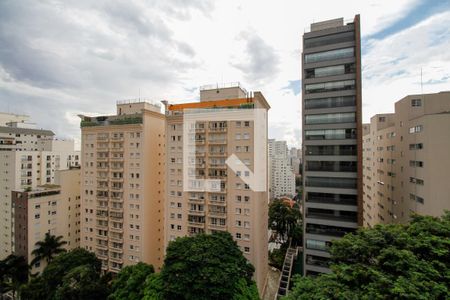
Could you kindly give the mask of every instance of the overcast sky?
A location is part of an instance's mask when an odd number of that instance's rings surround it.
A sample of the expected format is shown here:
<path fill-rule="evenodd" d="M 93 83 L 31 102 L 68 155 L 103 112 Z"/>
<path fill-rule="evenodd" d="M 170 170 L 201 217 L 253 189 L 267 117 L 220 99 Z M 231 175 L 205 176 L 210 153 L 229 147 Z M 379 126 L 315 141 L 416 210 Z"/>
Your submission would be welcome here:
<path fill-rule="evenodd" d="M 450 90 L 450 0 L 409 0 L 301 1 L 229 0 L 207 1 L 195 0 L 99 1 L 81 0 L 48 1 L 0 0 L 0 111 L 29 114 L 39 127 L 53 130 L 59 137 L 79 140 L 80 135 L 78 114 L 114 114 L 116 100 L 142 97 L 157 102 L 164 99 L 174 102 L 197 101 L 200 85 L 241 81 L 247 90 L 262 91 L 270 104 L 269 137 L 287 141 L 292 147 L 300 144 L 301 101 L 300 86 L 301 50 L 301 36 L 311 23 L 341 17 L 352 19 L 355 14 L 360 14 L 362 23 L 363 81 L 363 113 L 365 123 L 375 114 L 394 111 L 394 102 L 409 94 L 421 93 L 420 70 L 423 69 L 423 89 L 425 93 Z"/>

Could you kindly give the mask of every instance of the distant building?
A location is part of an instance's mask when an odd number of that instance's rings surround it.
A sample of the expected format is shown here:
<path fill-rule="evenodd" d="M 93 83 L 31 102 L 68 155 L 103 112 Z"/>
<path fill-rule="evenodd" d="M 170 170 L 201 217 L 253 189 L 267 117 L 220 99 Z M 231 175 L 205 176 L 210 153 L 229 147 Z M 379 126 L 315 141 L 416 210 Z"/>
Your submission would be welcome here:
<path fill-rule="evenodd" d="M 255 280 L 261 295 L 266 281 L 268 258 L 268 239 L 267 142 L 267 112 L 270 107 L 261 92 L 249 93 L 238 84 L 226 86 L 208 86 L 200 88 L 200 102 L 177 104 L 170 104 L 165 102 L 167 123 L 166 130 L 166 145 L 167 153 L 166 168 L 165 245 L 178 237 L 191 236 L 201 233 L 212 233 L 218 231 L 229 231 L 245 256 L 255 268 Z M 257 190 L 245 181 L 253 176 L 254 171 L 256 181 L 264 183 L 265 190 Z M 241 161 L 239 170 L 234 170 L 225 162 L 234 157 Z M 248 117 L 256 112 L 262 112 L 260 124 Z M 192 113 L 200 119 L 191 121 Z M 257 139 L 263 144 L 258 147 Z M 208 190 L 208 186 L 215 187 Z"/>
<path fill-rule="evenodd" d="M 284 196 L 293 197 L 295 194 L 295 175 L 292 167 L 289 162 L 288 149 L 286 141 L 277 141 L 273 139 L 268 140 L 269 158 L 269 165 L 270 187 L 270 199 L 278 198 Z"/>
<path fill-rule="evenodd" d="M 303 35 L 302 71 L 303 147 L 304 225 L 304 271 L 306 275 L 324 273 L 330 273 L 328 245 L 333 239 L 338 239 L 347 233 L 355 231 L 362 223 L 362 168 L 361 61 L 360 19 L 358 14 L 354 19 L 345 24 L 342 18 L 311 24 L 311 30 Z"/>
<path fill-rule="evenodd" d="M 294 173 L 296 176 L 300 175 L 301 171 L 302 155 L 302 150 L 294 147 L 289 150 L 288 161 L 289 159 L 289 164 L 292 168 Z"/>
<path fill-rule="evenodd" d="M 159 106 L 141 101 L 125 101 L 117 103 L 117 114 L 110 116 L 81 116 L 82 150 L 83 161 L 81 191 L 81 217 L 82 221 L 81 236 L 81 247 L 94 252 L 101 261 L 103 270 L 117 273 L 125 266 L 143 262 L 151 264 L 158 270 L 162 265 L 164 248 L 163 239 L 164 182 L 165 144 L 165 116 L 161 114 Z"/>
<path fill-rule="evenodd" d="M 55 183 L 55 171 L 68 169 L 75 166 L 79 166 L 80 162 L 80 152 L 74 150 L 74 145 L 73 141 L 68 141 L 58 140 L 54 138 L 54 134 L 51 130 L 36 129 L 35 125 L 28 122 L 28 116 L 21 116 L 2 113 L 0 115 L 0 164 L 2 167 L 0 171 L 0 203 L 2 203 L 2 208 L 0 211 L 0 226 L 2 230 L 0 237 L 0 259 L 3 259 L 14 251 L 14 239 L 13 234 L 14 224 L 11 191 L 16 190 L 25 189 L 29 188 L 33 189 L 40 185 Z"/>
<path fill-rule="evenodd" d="M 35 243 L 44 240 L 46 232 L 56 236 L 62 236 L 67 243 L 64 247 L 69 250 L 80 246 L 80 167 L 56 171 L 56 184 L 45 184 L 32 189 L 23 189 L 12 191 L 12 201 L 14 209 L 14 232 L 13 237 L 15 248 L 14 253 L 25 257 L 29 263 L 35 258 L 31 253 L 35 248 Z M 41 272 L 45 268 L 46 262 L 42 261 L 37 263 L 32 266 L 32 273 Z"/>
<path fill-rule="evenodd" d="M 426 215 L 441 216 L 446 209 L 450 211 L 450 186 L 449 182 L 450 158 L 450 91 L 432 94 L 418 95 L 409 95 L 395 103 L 395 112 L 387 114 L 378 114 L 372 117 L 370 124 L 365 124 L 364 141 L 364 226 L 373 226 L 380 223 L 405 223 L 409 221 L 411 213 Z"/>

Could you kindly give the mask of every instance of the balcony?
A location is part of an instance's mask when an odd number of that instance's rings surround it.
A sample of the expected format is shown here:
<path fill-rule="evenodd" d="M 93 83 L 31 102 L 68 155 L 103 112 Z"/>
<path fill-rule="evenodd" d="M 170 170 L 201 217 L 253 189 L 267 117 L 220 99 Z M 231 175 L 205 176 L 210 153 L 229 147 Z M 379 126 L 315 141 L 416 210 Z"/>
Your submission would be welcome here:
<path fill-rule="evenodd" d="M 104 205 L 97 205 L 96 208 L 98 211 L 106 211 L 108 210 L 108 206 Z"/>
<path fill-rule="evenodd" d="M 189 210 L 189 214 L 192 215 L 199 216 L 203 216 L 205 215 L 205 211 L 193 210 Z"/>
<path fill-rule="evenodd" d="M 225 157 L 227 156 L 227 152 L 223 151 L 225 152 L 209 152 L 208 155 L 212 157 Z"/>
<path fill-rule="evenodd" d="M 107 221 L 108 220 L 108 216 L 106 215 L 96 215 L 96 219 L 98 220 L 102 220 Z"/>
<path fill-rule="evenodd" d="M 109 179 L 113 182 L 118 182 L 122 183 L 124 181 L 123 177 L 112 177 Z"/>
<path fill-rule="evenodd" d="M 213 205 L 226 206 L 226 201 L 218 200 L 214 200 L 210 199 L 209 202 L 210 205 Z"/>
<path fill-rule="evenodd" d="M 110 212 L 114 212 L 123 213 L 123 207 L 117 207 L 111 206 L 110 208 Z"/>
<path fill-rule="evenodd" d="M 114 156 L 110 158 L 110 160 L 115 162 L 118 161 L 122 161 L 125 159 L 122 157 L 114 157 Z"/>
<path fill-rule="evenodd" d="M 109 229 L 111 232 L 119 233 L 123 233 L 123 228 L 116 227 L 110 226 Z"/>
<path fill-rule="evenodd" d="M 188 221 L 189 226 L 200 228 L 204 228 L 205 224 L 205 223 L 198 222 L 192 221 Z"/>
<path fill-rule="evenodd" d="M 106 176 L 97 176 L 97 181 L 102 182 L 107 182 L 108 181 L 108 177 Z"/>
<path fill-rule="evenodd" d="M 111 197 L 110 200 L 112 203 L 122 203 L 124 202 L 123 198 L 117 197 Z"/>
<path fill-rule="evenodd" d="M 97 244 L 95 245 L 96 249 L 104 250 L 108 250 L 108 246 L 103 244 Z"/>
<path fill-rule="evenodd" d="M 222 139 L 218 140 L 212 139 L 213 140 L 209 140 L 208 143 L 211 144 L 222 145 L 227 144 L 227 140 L 226 139 Z"/>
<path fill-rule="evenodd" d="M 204 157 L 205 156 L 205 152 L 203 151 L 196 151 L 195 154 L 197 157 Z"/>
<path fill-rule="evenodd" d="M 111 170 L 118 172 L 122 172 L 124 171 L 123 166 L 111 166 Z"/>
<path fill-rule="evenodd" d="M 115 136 L 111 137 L 111 141 L 117 142 L 124 141 L 124 137 L 123 136 L 121 137 L 113 137 Z"/>
<path fill-rule="evenodd" d="M 196 139 L 195 142 L 196 145 L 204 145 L 205 143 L 205 139 Z"/>
<path fill-rule="evenodd" d="M 113 235 L 109 237 L 110 241 L 119 242 L 119 243 L 123 243 L 123 237 L 118 237 Z"/>
<path fill-rule="evenodd" d="M 97 239 L 107 241 L 108 240 L 108 236 L 107 236 L 96 234 L 96 237 Z"/>
<path fill-rule="evenodd" d="M 109 245 L 109 249 L 113 252 L 119 253 L 123 253 L 123 248 L 121 247 L 115 247 L 111 245 Z"/>
<path fill-rule="evenodd" d="M 97 258 L 98 258 L 102 260 L 108 260 L 108 256 L 104 254 L 101 254 L 97 252 L 96 254 Z"/>
<path fill-rule="evenodd" d="M 211 210 L 210 212 L 209 210 L 208 216 L 213 217 L 222 217 L 222 218 L 226 217 L 226 211 L 215 211 Z"/>
<path fill-rule="evenodd" d="M 110 266 L 109 265 L 109 270 L 114 273 L 116 273 L 120 272 L 121 268 L 117 266 L 116 267 Z"/>
<path fill-rule="evenodd" d="M 192 202 L 199 203 L 204 203 L 205 199 L 203 198 L 199 198 L 189 197 L 188 200 Z"/>
<path fill-rule="evenodd" d="M 106 201 L 108 200 L 108 196 L 99 194 L 97 194 L 96 197 L 97 200 L 102 200 Z"/>
<path fill-rule="evenodd" d="M 97 141 L 106 142 L 110 141 L 109 140 L 109 136 L 97 136 Z"/>
<path fill-rule="evenodd" d="M 122 147 L 111 147 L 110 150 L 110 152 L 123 152 L 124 150 L 124 148 Z"/>
<path fill-rule="evenodd" d="M 351 222 L 356 223 L 357 221 L 357 217 L 355 216 L 351 216 L 335 215 L 329 214 L 311 213 L 307 213 L 306 216 L 306 218 L 317 219 L 328 220 L 332 221 L 347 222 Z"/>
<path fill-rule="evenodd" d="M 122 258 L 110 256 L 109 259 L 111 262 L 114 262 L 122 264 L 123 263 L 123 259 Z"/>
<path fill-rule="evenodd" d="M 97 170 L 102 170 L 107 171 L 109 167 L 106 165 L 99 165 L 98 167 L 97 165 Z"/>
<path fill-rule="evenodd" d="M 97 186 L 97 191 L 102 192 L 107 192 L 109 190 L 108 186 Z"/>
<path fill-rule="evenodd" d="M 209 228 L 211 228 L 215 230 L 220 230 L 225 231 L 226 229 L 226 225 L 214 224 L 210 224 L 212 223 L 208 224 Z"/>
<path fill-rule="evenodd" d="M 97 161 L 100 162 L 108 162 L 108 157 L 97 157 Z"/>
<path fill-rule="evenodd" d="M 218 164 L 212 163 L 208 166 L 211 168 L 220 169 L 226 169 L 227 167 L 227 165 L 225 164 Z"/>
<path fill-rule="evenodd" d="M 210 130 L 208 131 L 213 132 L 227 132 L 227 127 L 213 127 L 208 129 Z"/>
<path fill-rule="evenodd" d="M 123 187 L 121 186 L 117 187 L 119 186 L 112 186 L 111 189 L 112 191 L 119 192 L 123 192 Z"/>
<path fill-rule="evenodd" d="M 106 225 L 96 224 L 96 229 L 103 230 L 108 230 L 108 225 Z"/>

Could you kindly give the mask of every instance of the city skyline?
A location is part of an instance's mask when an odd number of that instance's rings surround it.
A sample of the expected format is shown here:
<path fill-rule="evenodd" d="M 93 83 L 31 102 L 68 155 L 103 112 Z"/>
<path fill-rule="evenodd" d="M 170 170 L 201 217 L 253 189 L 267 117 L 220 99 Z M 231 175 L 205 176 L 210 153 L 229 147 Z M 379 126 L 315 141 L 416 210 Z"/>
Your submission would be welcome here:
<path fill-rule="evenodd" d="M 290 147 L 300 147 L 300 71 L 301 36 L 310 23 L 344 16 L 348 18 L 357 13 L 361 14 L 362 26 L 363 123 L 376 113 L 392 111 L 393 103 L 406 95 L 421 93 L 420 74 L 423 69 L 423 92 L 428 93 L 444 90 L 450 79 L 450 56 L 447 51 L 450 41 L 446 25 L 450 19 L 449 2 L 401 1 L 391 3 L 346 1 L 350 8 L 324 0 L 304 7 L 293 2 L 286 2 L 281 6 L 248 2 L 192 2 L 185 4 L 176 2 L 152 3 L 144 8 L 144 2 L 119 3 L 108 5 L 101 3 L 91 6 L 84 2 L 46 3 L 6 2 L 1 3 L 0 58 L 0 111 L 31 115 L 40 128 L 52 128 L 58 137 L 80 139 L 78 114 L 112 113 L 115 100 L 130 98 L 149 98 L 156 102 L 164 99 L 174 102 L 196 101 L 200 85 L 239 81 L 266 94 L 272 108 L 269 119 L 269 138 L 287 141 Z"/>

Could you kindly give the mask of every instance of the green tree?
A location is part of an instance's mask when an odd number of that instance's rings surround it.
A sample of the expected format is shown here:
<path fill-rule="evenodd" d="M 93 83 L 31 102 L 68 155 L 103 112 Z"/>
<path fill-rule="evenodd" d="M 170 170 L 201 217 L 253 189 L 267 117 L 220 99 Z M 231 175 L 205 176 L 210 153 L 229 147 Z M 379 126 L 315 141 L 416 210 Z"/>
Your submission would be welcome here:
<path fill-rule="evenodd" d="M 291 208 L 287 203 L 280 199 L 276 199 L 269 204 L 269 228 L 276 232 L 280 242 L 284 243 L 290 238 L 294 238 L 300 242 L 301 238 L 301 226 L 302 220 L 300 211 L 297 205 Z M 300 237 L 297 235 L 300 231 Z"/>
<path fill-rule="evenodd" d="M 144 296 L 144 290 L 143 286 L 148 276 L 154 273 L 154 267 L 152 266 L 141 262 L 132 266 L 128 266 L 122 269 L 118 274 L 116 278 L 112 281 L 111 288 L 112 292 L 108 298 L 110 300 L 141 300 Z"/>
<path fill-rule="evenodd" d="M 63 239 L 62 235 L 57 237 L 47 232 L 43 241 L 40 241 L 35 244 L 36 248 L 32 252 L 31 254 L 34 255 L 34 259 L 30 263 L 32 266 L 38 262 L 44 260 L 48 263 L 52 261 L 55 256 L 66 251 L 63 247 L 68 242 L 61 240 Z"/>
<path fill-rule="evenodd" d="M 61 284 L 57 288 L 55 292 L 55 299 L 76 300 L 80 299 L 89 300 L 106 299 L 108 295 L 108 290 L 106 284 L 104 284 L 100 278 L 100 273 L 89 265 L 80 265 L 70 270 L 62 279 Z"/>
<path fill-rule="evenodd" d="M 163 282 L 160 274 L 150 274 L 147 278 L 144 284 L 144 295 L 143 300 L 159 300 L 163 299 Z"/>
<path fill-rule="evenodd" d="M 201 234 L 194 237 L 186 237 L 180 238 L 170 243 L 167 249 L 167 253 L 161 273 L 161 280 L 163 284 L 163 299 L 194 299 L 198 300 L 205 299 L 232 299 L 237 297 L 245 290 L 247 295 L 247 288 L 251 288 L 254 283 L 251 278 L 254 272 L 254 268 L 243 255 L 236 243 L 228 232 L 222 232 L 210 234 Z"/>
<path fill-rule="evenodd" d="M 63 299 L 56 296 L 65 293 L 65 295 L 76 295 L 77 290 L 81 293 L 85 290 L 93 291 L 97 288 L 100 290 L 98 294 L 91 292 L 98 297 L 95 299 L 106 299 L 107 294 L 103 292 L 106 288 L 106 284 L 104 279 L 100 277 L 101 271 L 101 264 L 100 259 L 96 258 L 95 254 L 81 248 L 76 248 L 69 252 L 63 253 L 57 256 L 48 264 L 40 275 L 32 278 L 21 290 L 21 295 L 22 299 L 32 300 L 57 299 Z M 76 298 L 80 300 L 85 298 Z"/>
<path fill-rule="evenodd" d="M 24 256 L 18 256 L 11 254 L 0 262 L 0 295 L 11 290 L 13 299 L 16 297 L 16 293 L 23 284 L 27 283 L 28 279 L 29 271 L 29 267 L 26 260 Z"/>
<path fill-rule="evenodd" d="M 332 274 L 322 275 L 315 278 L 296 278 L 294 288 L 286 299 L 450 299 L 450 212 L 446 212 L 444 216 L 440 218 L 425 216 L 413 216 L 409 225 L 378 225 L 371 229 L 360 229 L 354 234 L 348 234 L 343 238 L 333 242 L 331 249 L 331 264 Z"/>

